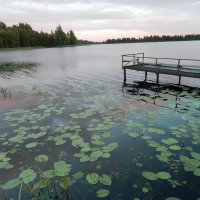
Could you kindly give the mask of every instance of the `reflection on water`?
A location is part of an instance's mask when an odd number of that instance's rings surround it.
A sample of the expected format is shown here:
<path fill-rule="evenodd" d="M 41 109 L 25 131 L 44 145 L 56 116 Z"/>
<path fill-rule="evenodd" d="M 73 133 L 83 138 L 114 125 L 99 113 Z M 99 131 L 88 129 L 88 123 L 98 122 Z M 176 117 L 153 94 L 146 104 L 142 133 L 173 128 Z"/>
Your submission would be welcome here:
<path fill-rule="evenodd" d="M 150 82 L 136 82 L 140 75 L 134 75 L 134 83 L 123 89 L 120 65 L 120 54 L 129 53 L 138 48 L 136 52 L 146 50 L 149 56 L 156 53 L 159 57 L 161 53 L 156 47 L 163 44 L 163 52 L 175 47 L 181 49 L 185 46 L 197 48 L 195 43 L 182 43 L 177 47 L 175 43 L 138 44 L 116 45 L 104 45 L 83 47 L 10 52 L 0 54 L 4 59 L 33 61 L 42 63 L 40 68 L 30 76 L 21 72 L 21 76 L 14 73 L 10 79 L 0 79 L 3 89 L 0 96 L 0 143 L 1 147 L 0 154 L 0 193 L 2 198 L 18 196 L 21 187 L 21 199 L 29 199 L 33 192 L 39 199 L 48 194 L 50 199 L 116 199 L 144 199 L 167 200 L 180 199 L 184 200 L 200 198 L 200 192 L 198 187 L 200 183 L 200 135 L 200 89 L 193 87 L 176 87 L 171 85 L 157 85 Z M 181 50 L 176 53 L 178 57 L 185 53 Z M 199 79 L 195 83 L 192 79 L 194 87 L 199 84 Z"/>

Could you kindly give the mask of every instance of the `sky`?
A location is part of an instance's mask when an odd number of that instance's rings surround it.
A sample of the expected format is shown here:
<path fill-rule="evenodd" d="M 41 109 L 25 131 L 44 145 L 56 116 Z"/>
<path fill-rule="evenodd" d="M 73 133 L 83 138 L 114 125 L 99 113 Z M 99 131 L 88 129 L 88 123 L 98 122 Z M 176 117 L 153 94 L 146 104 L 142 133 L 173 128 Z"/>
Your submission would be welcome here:
<path fill-rule="evenodd" d="M 69 30 L 73 30 L 78 38 L 81 39 L 96 41 L 103 41 L 109 38 L 134 37 L 140 37 L 152 35 L 194 34 L 200 34 L 200 0 L 120 0 L 0 0 L 0 21 L 2 21 L 9 26 L 22 22 L 30 24 L 34 30 L 47 32 L 54 31 L 56 27 L 60 24 L 65 32 Z"/>

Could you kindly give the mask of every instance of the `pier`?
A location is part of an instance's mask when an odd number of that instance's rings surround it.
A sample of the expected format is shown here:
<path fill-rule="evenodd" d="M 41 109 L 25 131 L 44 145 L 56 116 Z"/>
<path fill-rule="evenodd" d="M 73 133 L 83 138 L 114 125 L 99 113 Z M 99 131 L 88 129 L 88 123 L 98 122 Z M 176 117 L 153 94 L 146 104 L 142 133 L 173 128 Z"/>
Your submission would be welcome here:
<path fill-rule="evenodd" d="M 155 73 L 156 75 L 156 82 L 158 85 L 159 81 L 159 75 L 161 74 L 165 74 L 178 76 L 178 85 L 181 85 L 181 77 L 183 77 L 200 78 L 200 60 L 194 59 L 188 59 L 170 58 L 166 58 L 146 57 L 144 55 L 144 53 L 138 53 L 134 54 L 130 54 L 122 55 L 122 68 L 124 72 L 124 85 L 126 85 L 127 78 L 126 73 L 127 70 L 145 71 L 145 81 L 147 80 L 148 72 Z"/>

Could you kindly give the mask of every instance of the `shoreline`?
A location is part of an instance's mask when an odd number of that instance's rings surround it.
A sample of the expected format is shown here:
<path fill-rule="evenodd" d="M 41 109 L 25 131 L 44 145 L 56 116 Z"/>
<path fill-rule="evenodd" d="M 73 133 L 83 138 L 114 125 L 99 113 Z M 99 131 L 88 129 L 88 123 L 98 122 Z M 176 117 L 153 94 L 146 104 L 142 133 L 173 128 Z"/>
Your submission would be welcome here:
<path fill-rule="evenodd" d="M 174 42 L 199 42 L 200 40 L 184 40 L 182 41 L 151 41 L 147 42 L 147 41 L 129 42 L 122 42 L 110 43 L 102 42 L 90 44 L 84 44 L 68 45 L 61 46 L 47 47 L 40 46 L 36 47 L 24 47 L 8 48 L 0 48 L 0 54 L 1 52 L 12 51 L 29 50 L 40 49 L 57 48 L 76 47 L 82 46 L 99 45 L 104 45 L 121 44 L 134 44 L 143 43 L 141 44 L 146 43 L 160 43 L 158 42 L 162 43 L 171 42 L 169 43 Z"/>

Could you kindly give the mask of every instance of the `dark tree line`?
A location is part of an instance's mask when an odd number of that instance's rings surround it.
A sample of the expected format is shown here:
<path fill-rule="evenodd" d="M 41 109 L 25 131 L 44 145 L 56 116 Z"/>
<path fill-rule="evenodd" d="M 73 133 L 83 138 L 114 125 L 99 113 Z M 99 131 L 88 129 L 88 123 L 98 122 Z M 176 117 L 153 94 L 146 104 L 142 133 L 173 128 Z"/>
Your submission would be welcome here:
<path fill-rule="evenodd" d="M 128 43 L 145 42 L 154 42 L 171 41 L 185 41 L 196 40 L 200 40 L 200 34 L 192 34 L 188 35 L 177 35 L 171 36 L 167 35 L 159 36 L 156 35 L 152 36 L 145 36 L 141 38 L 137 38 L 139 39 L 132 37 L 134 38 L 126 38 L 110 39 L 106 40 L 105 44 L 106 43 L 110 44 L 111 43 Z"/>
<path fill-rule="evenodd" d="M 2 22 L 0 22 L 0 48 L 4 48 L 25 47 L 35 47 L 39 46 L 48 47 L 60 46 L 69 45 L 73 45 L 78 43 L 78 41 L 73 31 L 71 30 L 66 33 L 63 31 L 61 26 L 60 25 L 56 28 L 55 32 L 51 31 L 51 34 L 47 33 L 34 31 L 30 25 L 26 23 L 19 23 L 18 25 L 14 25 L 10 27 L 6 26 L 6 24 Z"/>

